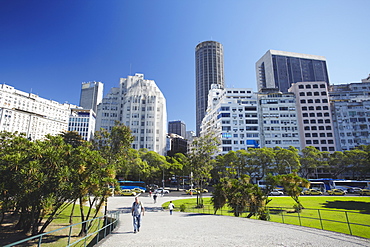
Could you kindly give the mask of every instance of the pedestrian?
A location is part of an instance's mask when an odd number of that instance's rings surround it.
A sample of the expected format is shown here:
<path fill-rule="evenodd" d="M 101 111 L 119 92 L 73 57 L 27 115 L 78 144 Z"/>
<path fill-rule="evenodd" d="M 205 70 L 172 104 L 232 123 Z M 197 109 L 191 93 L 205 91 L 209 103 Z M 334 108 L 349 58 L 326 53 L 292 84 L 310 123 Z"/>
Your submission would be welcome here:
<path fill-rule="evenodd" d="M 139 232 L 141 224 L 141 213 L 143 217 L 145 209 L 141 201 L 140 202 L 138 197 L 135 197 L 135 201 L 133 202 L 131 210 L 133 218 L 134 233 Z"/>
<path fill-rule="evenodd" d="M 153 196 L 154 202 L 155 203 L 156 203 L 157 195 L 157 194 L 156 192 Z"/>
<path fill-rule="evenodd" d="M 153 196 L 152 195 L 152 191 L 150 189 L 149 193 L 149 197 Z"/>
<path fill-rule="evenodd" d="M 168 207 L 170 211 L 170 215 L 172 215 L 172 212 L 175 207 L 175 206 L 172 202 L 171 200 L 168 206 Z"/>

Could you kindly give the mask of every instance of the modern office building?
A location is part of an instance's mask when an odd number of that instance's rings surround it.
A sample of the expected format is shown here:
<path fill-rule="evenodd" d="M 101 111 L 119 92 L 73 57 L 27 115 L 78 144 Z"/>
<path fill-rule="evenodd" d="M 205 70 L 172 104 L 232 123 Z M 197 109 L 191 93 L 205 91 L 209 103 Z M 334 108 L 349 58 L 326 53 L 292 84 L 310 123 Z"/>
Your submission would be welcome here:
<path fill-rule="evenodd" d="M 172 156 L 176 154 L 177 153 L 181 153 L 186 154 L 187 152 L 187 145 L 188 143 L 186 139 L 182 136 L 177 134 L 171 133 L 168 134 L 169 146 L 167 150 L 167 154 L 168 156 Z"/>
<path fill-rule="evenodd" d="M 80 106 L 84 108 L 85 109 L 92 109 L 96 114 L 97 110 L 97 106 L 102 102 L 104 84 L 100 82 L 86 82 L 82 84 L 80 98 Z"/>
<path fill-rule="evenodd" d="M 336 151 L 336 147 L 332 114 L 331 112 L 329 98 L 328 87 L 327 82 L 323 81 L 321 82 L 298 82 L 293 84 L 289 91 L 294 93 L 296 98 L 296 105 L 300 135 L 301 149 L 307 146 L 312 146 L 321 151 L 327 151 L 332 152 Z"/>
<path fill-rule="evenodd" d="M 118 88 L 112 88 L 108 94 L 104 97 L 102 102 L 98 107 L 96 129 L 104 128 L 110 131 L 115 124 L 115 121 L 119 121 L 130 128 L 134 137 L 132 148 L 137 149 L 145 148 L 150 151 L 154 151 L 162 155 L 166 154 L 167 117 L 166 105 L 166 101 L 162 93 L 154 81 L 145 79 L 143 74 L 135 74 L 135 75 L 120 79 L 120 84 Z"/>
<path fill-rule="evenodd" d="M 91 109 L 73 108 L 72 110 L 71 108 L 71 113 L 69 118 L 68 131 L 72 131 L 76 132 L 80 135 L 82 139 L 86 141 L 90 141 L 93 138 L 95 130 L 96 116 L 95 112 Z"/>
<path fill-rule="evenodd" d="M 216 154 L 225 154 L 232 150 L 234 151 L 251 148 L 258 148 L 260 144 L 257 94 L 252 92 L 252 89 L 244 88 L 227 88 L 223 89 L 221 85 L 213 84 L 209 93 L 207 113 L 203 119 L 201 127 L 201 136 L 208 134 L 212 134 L 220 139 L 219 152 Z"/>
<path fill-rule="evenodd" d="M 353 83 L 334 85 L 330 85 L 330 100 L 332 108 L 333 122 L 335 129 L 335 135 L 337 147 L 339 151 L 351 150 L 361 145 L 370 145 L 370 77 L 363 79 L 361 83 Z"/>
<path fill-rule="evenodd" d="M 272 50 L 268 50 L 256 63 L 256 74 L 258 90 L 265 88 L 276 88 L 282 92 L 288 92 L 288 90 L 294 83 L 301 82 L 318 82 L 325 81 L 329 86 L 329 80 L 326 61 L 325 57 L 321 56 L 311 55 L 289 52 Z"/>
<path fill-rule="evenodd" d="M 277 146 L 287 149 L 292 146 L 299 150 L 301 149 L 299 130 L 298 120 L 296 106 L 296 102 L 294 93 L 283 93 L 275 89 L 263 89 L 258 93 L 259 105 L 259 114 L 260 131 L 261 147 L 273 148 Z"/>
<path fill-rule="evenodd" d="M 176 134 L 181 136 L 185 138 L 186 136 L 186 126 L 184 122 L 179 120 L 175 120 L 177 121 L 169 121 L 168 126 L 168 133 L 171 134 Z"/>
<path fill-rule="evenodd" d="M 0 84 L 0 131 L 16 132 L 23 133 L 31 140 L 43 139 L 47 134 L 56 135 L 68 130 L 68 124 L 71 108 L 76 108 L 76 105 L 66 104 L 61 104 L 55 101 L 42 98 L 37 95 L 30 93 L 28 93 L 18 90 L 11 86 L 4 84 Z"/>
<path fill-rule="evenodd" d="M 211 84 L 219 84 L 223 89 L 224 85 L 224 64 L 223 45 L 215 41 L 205 41 L 200 43 L 196 46 L 195 53 L 196 77 L 196 133 L 199 137 L 201 123 L 206 113 L 207 107 L 208 93 L 211 88 Z"/>

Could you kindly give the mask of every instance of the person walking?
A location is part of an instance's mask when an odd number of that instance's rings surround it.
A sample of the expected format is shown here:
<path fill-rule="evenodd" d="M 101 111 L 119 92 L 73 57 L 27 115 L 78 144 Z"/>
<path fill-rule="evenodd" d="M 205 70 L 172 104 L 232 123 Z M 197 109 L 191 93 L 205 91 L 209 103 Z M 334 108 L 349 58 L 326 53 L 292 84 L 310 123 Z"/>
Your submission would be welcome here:
<path fill-rule="evenodd" d="M 153 196 L 154 201 L 154 205 L 156 203 L 157 197 L 158 196 L 156 192 Z"/>
<path fill-rule="evenodd" d="M 170 211 L 170 215 L 172 215 L 172 212 L 175 207 L 175 206 L 172 202 L 171 200 L 168 206 L 168 207 Z"/>
<path fill-rule="evenodd" d="M 135 197 L 135 200 L 132 205 L 131 211 L 133 218 L 134 233 L 139 232 L 141 224 L 141 213 L 143 217 L 145 209 L 141 201 L 140 202 L 138 197 Z"/>

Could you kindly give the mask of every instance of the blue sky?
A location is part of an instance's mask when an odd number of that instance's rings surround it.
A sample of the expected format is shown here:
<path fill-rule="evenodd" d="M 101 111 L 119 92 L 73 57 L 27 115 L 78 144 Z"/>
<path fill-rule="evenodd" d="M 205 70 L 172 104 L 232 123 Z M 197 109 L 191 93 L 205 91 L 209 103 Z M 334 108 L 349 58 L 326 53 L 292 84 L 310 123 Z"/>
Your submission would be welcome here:
<path fill-rule="evenodd" d="M 112 87 L 117 86 L 120 78 L 137 73 L 143 73 L 146 79 L 153 79 L 167 99 L 168 120 L 181 120 L 185 122 L 188 130 L 195 130 L 195 46 L 200 42 L 213 39 L 224 45 L 225 83 L 227 87 L 240 87 L 256 89 L 255 62 L 270 49 L 325 56 L 327 60 L 330 82 L 334 84 L 358 81 L 367 77 L 370 72 L 369 62 L 370 54 L 370 46 L 369 17 L 370 1 L 366 0 L 337 1 L 331 0 L 290 1 L 280 0 L 253 1 L 241 0 L 189 0 L 185 1 L 175 0 L 100 0 L 0 0 L 0 83 L 6 83 L 20 90 L 37 94 L 41 97 L 65 103 L 79 104 L 81 82 L 102 81 L 105 85 L 105 94 Z"/>

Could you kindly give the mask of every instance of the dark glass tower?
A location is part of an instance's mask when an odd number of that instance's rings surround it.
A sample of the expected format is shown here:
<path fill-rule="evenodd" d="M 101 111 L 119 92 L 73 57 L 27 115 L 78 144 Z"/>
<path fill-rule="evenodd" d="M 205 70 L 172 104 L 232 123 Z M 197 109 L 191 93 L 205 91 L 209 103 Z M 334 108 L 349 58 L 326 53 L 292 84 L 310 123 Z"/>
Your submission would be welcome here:
<path fill-rule="evenodd" d="M 195 60 L 196 68 L 196 130 L 197 136 L 199 136 L 201 123 L 207 109 L 208 93 L 210 89 L 212 84 L 219 84 L 223 89 L 224 85 L 224 67 L 223 48 L 222 44 L 215 41 L 204 41 L 196 46 L 195 52 L 196 62 Z"/>
<path fill-rule="evenodd" d="M 293 83 L 300 82 L 304 82 L 325 81 L 329 86 L 329 80 L 326 62 L 326 57 L 289 52 L 270 50 L 261 58 L 256 62 L 256 74 L 258 85 L 258 90 L 265 88 L 276 88 L 283 92 L 287 92 Z"/>
<path fill-rule="evenodd" d="M 173 133 L 181 136 L 185 138 L 186 136 L 186 126 L 184 122 L 179 120 L 177 121 L 169 121 L 168 126 L 168 133 Z"/>

